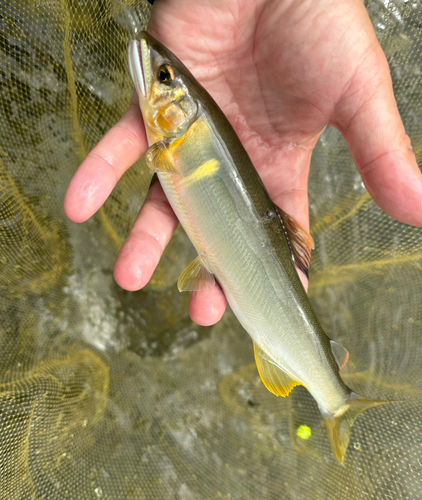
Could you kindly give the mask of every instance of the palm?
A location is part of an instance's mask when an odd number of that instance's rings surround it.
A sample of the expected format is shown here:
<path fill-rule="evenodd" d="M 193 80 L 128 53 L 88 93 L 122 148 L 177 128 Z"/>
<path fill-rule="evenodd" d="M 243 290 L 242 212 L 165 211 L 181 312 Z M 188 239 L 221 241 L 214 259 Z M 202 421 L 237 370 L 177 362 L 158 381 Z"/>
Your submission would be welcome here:
<path fill-rule="evenodd" d="M 215 99 L 233 125 L 276 204 L 298 220 L 303 227 L 308 228 L 307 178 L 312 150 L 324 127 L 330 123 L 342 132 L 369 191 L 379 205 L 394 217 L 410 224 L 422 225 L 422 177 L 403 127 L 393 95 L 388 65 L 361 0 L 321 0 L 317 2 L 305 0 L 185 0 L 156 0 L 148 30 L 180 58 Z M 103 204 L 121 175 L 145 152 L 147 145 L 138 103 L 134 100 L 119 124 L 112 128 L 83 162 L 69 185 L 65 200 L 65 213 L 77 223 L 86 220 Z M 136 291 L 148 282 L 178 222 L 158 184 L 151 190 L 129 236 L 121 250 L 115 266 L 115 279 L 124 288 Z M 222 316 L 226 304 L 224 296 L 217 286 L 210 291 L 193 294 L 190 306 L 191 317 L 200 324 L 213 324 Z"/>

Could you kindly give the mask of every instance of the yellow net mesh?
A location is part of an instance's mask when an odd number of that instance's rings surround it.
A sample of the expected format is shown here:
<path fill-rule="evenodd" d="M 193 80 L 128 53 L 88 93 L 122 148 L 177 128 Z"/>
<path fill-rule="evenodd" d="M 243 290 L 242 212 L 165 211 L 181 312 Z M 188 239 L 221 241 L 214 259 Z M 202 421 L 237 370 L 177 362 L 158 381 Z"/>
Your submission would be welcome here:
<path fill-rule="evenodd" d="M 141 205 L 150 178 L 141 162 L 126 173 L 105 205 L 93 219 L 80 226 L 67 221 L 61 208 L 65 189 L 79 162 L 126 110 L 133 88 L 127 66 L 127 41 L 147 23 L 150 5 L 123 0 L 25 0 L 0 3 L 0 315 L 0 500 L 45 499 L 259 499 L 326 500 L 422 498 L 422 414 L 421 410 L 422 310 L 422 231 L 393 221 L 374 204 L 364 188 L 340 133 L 327 128 L 314 153 L 310 182 L 311 229 L 316 245 L 311 268 L 310 296 L 326 332 L 350 350 L 350 361 L 343 373 L 348 385 L 361 394 L 397 402 L 363 413 L 355 423 L 345 468 L 333 460 L 322 418 L 311 395 L 297 387 L 286 400 L 272 396 L 261 384 L 254 362 L 251 342 L 230 312 L 213 328 L 198 327 L 188 318 L 187 295 L 178 293 L 175 284 L 179 273 L 194 258 L 191 246 L 179 229 L 147 289 L 136 293 L 120 290 L 111 276 L 115 257 Z M 397 102 L 420 165 L 422 161 L 421 3 L 403 0 L 387 1 L 369 0 L 366 5 L 391 66 Z"/>

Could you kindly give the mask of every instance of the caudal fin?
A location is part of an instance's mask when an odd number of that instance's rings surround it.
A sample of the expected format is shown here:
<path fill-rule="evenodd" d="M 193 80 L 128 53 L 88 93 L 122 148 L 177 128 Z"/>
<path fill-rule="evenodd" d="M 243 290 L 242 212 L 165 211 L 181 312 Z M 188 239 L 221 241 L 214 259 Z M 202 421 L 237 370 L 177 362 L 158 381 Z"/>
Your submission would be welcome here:
<path fill-rule="evenodd" d="M 333 451 L 336 457 L 342 465 L 344 462 L 345 454 L 350 440 L 351 430 L 354 420 L 360 412 L 366 409 L 389 402 L 387 401 L 366 399 L 353 392 L 352 391 L 350 404 L 341 415 L 338 415 L 332 418 L 324 418 L 328 433 L 329 440 Z"/>

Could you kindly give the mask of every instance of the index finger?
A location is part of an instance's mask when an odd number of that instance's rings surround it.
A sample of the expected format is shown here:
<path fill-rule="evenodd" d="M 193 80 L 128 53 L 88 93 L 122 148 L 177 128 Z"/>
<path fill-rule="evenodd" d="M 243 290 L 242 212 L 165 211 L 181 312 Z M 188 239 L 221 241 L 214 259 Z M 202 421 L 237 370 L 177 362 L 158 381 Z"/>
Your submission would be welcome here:
<path fill-rule="evenodd" d="M 147 148 L 147 143 L 143 121 L 137 97 L 135 93 L 128 109 L 119 122 L 111 128 L 87 156 L 81 164 L 70 182 L 64 200 L 64 211 L 68 218 L 75 222 L 84 222 L 90 217 L 103 205 L 123 173 L 129 168 L 143 155 Z"/>

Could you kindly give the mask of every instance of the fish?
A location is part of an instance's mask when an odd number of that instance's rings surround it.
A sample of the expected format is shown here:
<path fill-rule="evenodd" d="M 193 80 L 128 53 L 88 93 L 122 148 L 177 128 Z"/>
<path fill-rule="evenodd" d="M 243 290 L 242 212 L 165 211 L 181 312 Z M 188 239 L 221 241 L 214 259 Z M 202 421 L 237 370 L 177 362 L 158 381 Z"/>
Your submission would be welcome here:
<path fill-rule="evenodd" d="M 332 449 L 337 460 L 343 465 L 354 419 L 364 410 L 388 402 L 364 398 L 353 391 L 342 380 L 340 373 L 349 356 L 348 351 L 325 334 L 312 308 L 298 273 L 303 271 L 307 276 L 313 242 L 311 236 L 290 216 L 273 203 L 246 151 L 227 118 L 213 99 L 186 67 L 172 52 L 147 32 L 143 32 L 128 46 L 129 68 L 139 100 L 149 146 L 146 155 L 146 162 L 151 172 L 157 175 L 170 204 L 199 255 L 179 277 L 178 286 L 180 291 L 202 291 L 211 289 L 216 283 L 220 285 L 234 314 L 252 339 L 258 372 L 266 388 L 277 396 L 287 396 L 296 385 L 303 385 L 314 398 L 324 419 Z"/>

